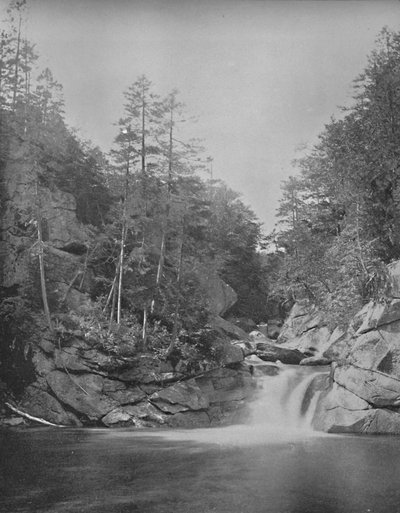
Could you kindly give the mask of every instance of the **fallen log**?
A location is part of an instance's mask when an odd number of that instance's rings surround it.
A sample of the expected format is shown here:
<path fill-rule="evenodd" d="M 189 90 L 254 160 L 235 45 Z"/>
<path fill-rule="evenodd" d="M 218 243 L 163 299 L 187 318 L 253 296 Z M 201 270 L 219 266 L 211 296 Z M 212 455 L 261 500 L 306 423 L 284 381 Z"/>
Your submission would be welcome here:
<path fill-rule="evenodd" d="M 48 426 L 59 427 L 65 427 L 67 426 L 52 423 L 41 418 L 35 417 L 18 409 L 7 402 L 5 402 L 5 405 L 11 410 L 21 416 L 28 419 L 29 420 L 43 424 Z"/>

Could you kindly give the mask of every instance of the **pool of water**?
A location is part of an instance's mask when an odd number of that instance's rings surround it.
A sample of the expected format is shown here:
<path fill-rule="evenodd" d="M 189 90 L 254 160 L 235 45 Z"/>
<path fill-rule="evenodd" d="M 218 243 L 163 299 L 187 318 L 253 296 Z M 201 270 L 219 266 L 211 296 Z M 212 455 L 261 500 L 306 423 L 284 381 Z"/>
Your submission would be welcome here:
<path fill-rule="evenodd" d="M 71 513 L 265 513 L 400 513 L 400 439 L 393 437 L 370 437 L 319 435 L 299 432 L 293 436 L 286 432 L 271 433 L 238 426 L 229 428 L 163 431 L 143 431 L 83 429 L 37 429 L 0 431 L 0 512 Z"/>

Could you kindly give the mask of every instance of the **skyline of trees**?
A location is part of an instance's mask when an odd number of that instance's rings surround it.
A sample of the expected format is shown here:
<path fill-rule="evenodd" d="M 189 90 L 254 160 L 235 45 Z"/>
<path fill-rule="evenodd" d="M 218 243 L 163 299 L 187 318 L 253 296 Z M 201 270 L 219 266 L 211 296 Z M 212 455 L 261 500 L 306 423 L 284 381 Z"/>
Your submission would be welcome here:
<path fill-rule="evenodd" d="M 130 331 L 132 325 L 141 326 L 141 334 L 134 330 L 137 349 L 150 349 L 160 322 L 166 326 L 165 349 L 167 354 L 174 352 L 181 334 L 204 328 L 210 314 L 201 279 L 204 273 L 219 274 L 238 291 L 239 299 L 235 313 L 244 316 L 254 313 L 260 321 L 265 315 L 263 286 L 250 290 L 246 284 L 248 271 L 252 272 L 254 282 L 265 283 L 263 267 L 257 251 L 262 241 L 261 225 L 254 214 L 224 182 L 207 178 L 209 160 L 198 141 L 186 138 L 178 127 L 191 122 L 175 89 L 164 98 L 160 97 L 146 76 L 139 76 L 122 95 L 125 111 L 115 125 L 115 143 L 107 156 L 88 141 L 82 141 L 66 123 L 62 87 L 48 68 L 39 70 L 40 60 L 36 54 L 22 51 L 34 46 L 23 39 L 21 28 L 26 2 L 12 2 L 9 14 L 10 24 L 1 33 L 2 42 L 0 67 L 1 163 L 0 170 L 15 158 L 14 149 L 19 143 L 24 145 L 26 158 L 34 163 L 35 193 L 22 212 L 14 212 L 36 226 L 36 235 L 27 231 L 26 252 L 36 243 L 43 304 L 49 328 L 53 329 L 52 315 L 66 307 L 47 298 L 47 271 L 52 244 L 45 231 L 46 220 L 39 206 L 48 189 L 58 188 L 75 196 L 77 218 L 89 228 L 87 242 L 66 250 L 84 255 L 86 268 L 93 270 L 95 283 L 91 298 L 102 310 L 101 318 L 107 319 L 108 329 L 100 336 L 112 340 L 117 332 Z M 37 301 L 27 289 L 25 297 L 33 308 Z M 4 190 L 6 201 L 12 201 Z M 77 287 L 78 279 L 70 287 Z"/>
<path fill-rule="evenodd" d="M 278 213 L 282 223 L 275 239 L 279 247 L 283 248 L 282 265 L 276 284 L 282 293 L 288 288 L 295 297 L 307 296 L 321 306 L 332 318 L 332 323 L 345 322 L 367 299 L 381 297 L 384 280 L 384 264 L 400 258 L 399 202 L 400 186 L 400 35 L 385 28 L 381 33 L 364 71 L 353 83 L 354 104 L 345 110 L 339 119 L 332 118 L 319 136 L 319 141 L 306 156 L 294 163 L 299 172 L 283 184 L 283 194 Z"/>
<path fill-rule="evenodd" d="M 284 182 L 278 216 L 282 224 L 270 238 L 279 250 L 269 259 L 259 251 L 265 246 L 262 226 L 252 210 L 241 201 L 240 196 L 220 181 L 204 178 L 210 158 L 196 141 L 183 139 L 178 127 L 189 119 L 175 89 L 163 99 L 146 76 L 139 76 L 122 94 L 125 113 L 115 124 L 115 144 L 107 156 L 88 141 L 81 141 L 65 121 L 62 88 L 49 69 L 38 70 L 39 59 L 32 44 L 24 38 L 23 29 L 26 0 L 13 0 L 7 13 L 7 20 L 0 34 L 0 102 L 2 135 L 0 158 L 7 161 L 7 138 L 19 136 L 29 144 L 38 165 L 38 188 L 54 186 L 75 195 L 78 219 L 94 228 L 94 236 L 87 246 L 98 250 L 91 252 L 92 263 L 100 274 L 97 297 L 104 296 L 110 324 L 121 325 L 124 309 L 141 312 L 144 346 L 147 339 L 147 324 L 150 317 L 169 317 L 175 338 L 181 326 L 194 326 L 208 308 L 194 292 L 200 286 L 199 275 L 211 267 L 239 293 L 239 301 L 232 311 L 235 315 L 263 319 L 269 315 L 268 302 L 306 296 L 332 314 L 332 322 L 339 322 L 368 299 L 381 293 L 385 263 L 400 257 L 399 185 L 400 77 L 400 36 L 384 28 L 364 71 L 354 82 L 354 105 L 327 124 L 310 152 L 295 162 L 296 174 Z"/>

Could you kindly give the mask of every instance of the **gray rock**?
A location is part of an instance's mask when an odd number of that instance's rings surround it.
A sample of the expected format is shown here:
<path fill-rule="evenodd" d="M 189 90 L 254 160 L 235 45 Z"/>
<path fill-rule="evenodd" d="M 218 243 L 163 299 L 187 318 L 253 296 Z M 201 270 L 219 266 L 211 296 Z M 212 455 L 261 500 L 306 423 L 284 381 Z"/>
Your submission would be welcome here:
<path fill-rule="evenodd" d="M 32 363 L 35 369 L 36 376 L 46 376 L 47 374 L 55 369 L 54 359 L 47 355 L 38 348 L 34 348 L 32 356 Z"/>
<path fill-rule="evenodd" d="M 280 344 L 289 342 L 299 337 L 304 333 L 310 330 L 323 325 L 323 320 L 320 314 L 314 305 L 307 301 L 297 301 L 293 307 L 280 332 L 277 342 Z"/>
<path fill-rule="evenodd" d="M 363 334 L 353 340 L 353 346 L 348 358 L 349 363 L 361 368 L 373 370 L 377 370 L 382 361 L 385 359 L 390 351 L 390 345 L 384 340 L 379 332 L 374 330 Z"/>
<path fill-rule="evenodd" d="M 344 365 L 336 368 L 334 374 L 334 379 L 337 383 L 374 406 L 379 407 L 387 407 L 400 406 L 400 380 L 377 371 L 358 368 L 351 365 Z"/>
<path fill-rule="evenodd" d="M 304 358 L 304 359 L 300 361 L 300 365 L 307 366 L 324 366 L 329 365 L 332 363 L 332 359 L 327 358 L 322 355 L 315 355 L 315 356 Z"/>
<path fill-rule="evenodd" d="M 128 413 L 122 408 L 116 408 L 110 412 L 101 419 L 104 425 L 108 427 L 122 427 L 135 424 L 133 418 L 132 414 Z"/>
<path fill-rule="evenodd" d="M 215 316 L 209 320 L 208 324 L 211 328 L 215 330 L 224 336 L 228 335 L 231 338 L 239 340 L 246 340 L 248 337 L 247 333 L 239 327 L 232 323 L 218 316 Z"/>
<path fill-rule="evenodd" d="M 351 339 L 351 335 L 346 331 L 338 327 L 332 332 L 327 343 L 327 348 L 323 352 L 323 356 L 329 359 L 339 361 L 346 359 L 348 355 L 351 350 L 353 342 Z"/>
<path fill-rule="evenodd" d="M 9 418 L 0 419 L 0 425 L 8 426 L 10 427 L 14 427 L 24 425 L 26 424 L 26 420 L 24 418 L 20 417 L 7 417 Z"/>
<path fill-rule="evenodd" d="M 249 370 L 254 377 L 269 376 L 274 376 L 279 374 L 281 367 L 273 362 L 268 362 L 264 361 L 256 355 L 251 355 L 245 359 L 245 365 L 252 368 Z"/>
<path fill-rule="evenodd" d="M 19 404 L 19 408 L 23 411 L 33 416 L 38 417 L 58 425 L 73 426 L 81 426 L 81 423 L 77 416 L 65 409 L 54 397 L 44 390 L 34 384 L 27 387 Z"/>
<path fill-rule="evenodd" d="M 255 343 L 251 341 L 239 341 L 233 343 L 236 347 L 240 347 L 245 358 L 246 357 L 256 354 L 257 348 Z"/>
<path fill-rule="evenodd" d="M 215 273 L 211 271 L 206 271 L 201 276 L 201 286 L 205 295 L 208 299 L 208 306 L 213 315 L 222 316 L 237 302 L 237 293 Z"/>
<path fill-rule="evenodd" d="M 168 426 L 175 428 L 185 428 L 206 427 L 210 425 L 210 419 L 206 412 L 200 411 L 187 411 L 185 412 L 181 412 L 168 417 L 166 417 L 165 421 Z"/>
<path fill-rule="evenodd" d="M 267 335 L 264 333 L 258 330 L 254 330 L 249 333 L 249 337 L 251 341 L 258 342 L 268 342 L 269 339 Z"/>
<path fill-rule="evenodd" d="M 257 330 L 255 330 L 259 332 L 267 338 L 269 338 L 269 333 L 268 329 L 269 327 L 268 323 L 262 323 L 257 326 Z"/>
<path fill-rule="evenodd" d="M 80 353 L 80 347 L 66 347 L 59 349 L 55 349 L 54 354 L 54 363 L 58 369 L 62 369 L 66 368 L 70 371 L 90 372 L 90 367 L 87 363 L 82 357 Z"/>
<path fill-rule="evenodd" d="M 154 406 L 148 402 L 143 402 L 137 405 L 128 405 L 124 407 L 125 412 L 131 415 L 133 420 L 136 425 L 140 426 L 142 421 L 145 421 L 151 423 L 151 425 L 163 425 L 168 417 L 164 414 L 158 409 Z"/>
<path fill-rule="evenodd" d="M 358 329 L 356 333 L 359 334 L 365 333 L 371 330 L 376 328 L 379 324 L 379 320 L 384 312 L 385 310 L 385 303 L 375 303 L 372 301 L 363 307 L 363 309 L 357 314 L 357 318 L 361 318 L 362 322 Z"/>
<path fill-rule="evenodd" d="M 148 384 L 156 382 L 162 382 L 162 374 L 173 372 L 172 363 L 161 361 L 154 356 L 144 354 L 138 357 L 130 359 L 129 364 L 131 368 L 113 373 L 112 376 L 122 381 L 134 383 L 141 383 Z"/>
<path fill-rule="evenodd" d="M 400 298 L 400 261 L 395 261 L 387 266 L 389 282 L 389 295 L 393 298 Z"/>
<path fill-rule="evenodd" d="M 222 366 L 226 365 L 239 363 L 243 361 L 245 355 L 243 350 L 241 346 L 232 343 L 228 341 L 218 341 L 213 346 L 217 353 L 218 364 Z"/>
<path fill-rule="evenodd" d="M 274 362 L 279 361 L 285 364 L 298 364 L 306 357 L 301 352 L 296 349 L 293 349 L 267 343 L 257 343 L 257 355 L 261 360 L 270 362 Z"/>
<path fill-rule="evenodd" d="M 153 394 L 149 397 L 152 404 L 156 405 L 158 409 L 168 413 L 176 413 L 188 410 L 199 410 L 207 408 L 209 405 L 209 400 L 202 392 L 193 379 L 182 383 L 178 383 Z"/>
<path fill-rule="evenodd" d="M 57 370 L 50 373 L 47 377 L 47 382 L 53 392 L 60 402 L 67 405 L 75 411 L 85 416 L 92 421 L 98 420 L 115 408 L 119 406 L 118 402 L 103 394 L 103 386 L 104 380 L 101 376 L 93 374 L 86 374 L 70 376 L 63 372 Z"/>
<path fill-rule="evenodd" d="M 139 387 L 135 386 L 128 387 L 123 383 L 115 380 L 111 380 L 105 379 L 103 386 L 103 393 L 112 399 L 116 401 L 121 405 L 134 404 L 138 403 L 144 399 L 146 395 Z"/>
<path fill-rule="evenodd" d="M 122 407 L 119 407 L 111 411 L 101 419 L 103 424 L 109 427 L 121 427 L 134 426 L 139 428 L 146 427 L 156 427 L 164 424 L 167 417 L 164 415 L 153 406 L 147 402 L 143 402 L 137 405 L 130 405 Z"/>
<path fill-rule="evenodd" d="M 244 398 L 249 398 L 254 392 L 254 381 L 245 365 L 241 370 L 236 370 L 225 368 L 221 368 L 206 372 L 201 376 L 194 378 L 196 384 L 200 389 L 202 393 L 207 399 L 210 405 L 233 402 L 236 403 Z"/>
<path fill-rule="evenodd" d="M 363 310 L 364 315 L 362 325 L 357 329 L 357 334 L 362 334 L 375 329 L 395 322 L 400 320 L 400 299 L 395 299 L 388 303 L 381 302 L 377 303 L 372 301 L 365 306 Z"/>
<path fill-rule="evenodd" d="M 312 356 L 317 353 L 322 354 L 329 348 L 329 342 L 331 335 L 330 330 L 325 326 L 311 328 L 304 332 L 299 336 L 282 344 L 280 346 L 292 349 L 296 349 L 308 356 Z"/>

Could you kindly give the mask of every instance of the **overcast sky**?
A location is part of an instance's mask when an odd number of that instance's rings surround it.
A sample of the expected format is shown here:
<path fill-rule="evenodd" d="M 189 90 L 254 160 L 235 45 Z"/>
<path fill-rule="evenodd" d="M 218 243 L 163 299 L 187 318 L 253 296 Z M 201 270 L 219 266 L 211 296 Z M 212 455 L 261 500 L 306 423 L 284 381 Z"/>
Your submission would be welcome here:
<path fill-rule="evenodd" d="M 147 75 L 162 96 L 177 87 L 189 113 L 199 116 L 192 133 L 203 139 L 208 152 L 214 159 L 214 176 L 224 180 L 234 189 L 242 193 L 244 202 L 251 206 L 265 226 L 266 232 L 272 230 L 280 192 L 280 182 L 294 172 L 289 164 L 296 155 L 296 149 L 305 144 L 311 145 L 332 115 L 339 112 L 338 106 L 351 103 L 351 82 L 364 68 L 377 35 L 384 25 L 400 31 L 400 2 L 396 0 L 343 1 L 337 0 L 302 1 L 224 0 L 31 0 L 28 37 L 37 44 L 42 66 L 49 66 L 64 89 L 68 122 L 105 151 L 109 150 L 116 129 L 113 125 L 122 114 L 123 92 L 141 74 Z M 7 5 L 9 0 L 0 0 L 0 5 Z"/>

